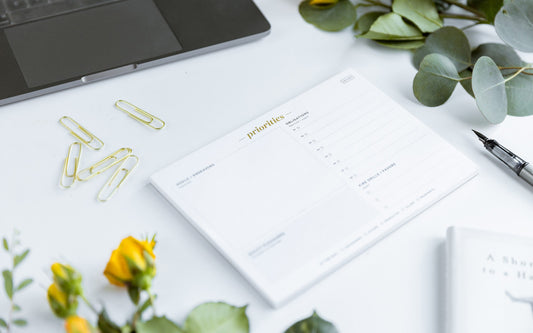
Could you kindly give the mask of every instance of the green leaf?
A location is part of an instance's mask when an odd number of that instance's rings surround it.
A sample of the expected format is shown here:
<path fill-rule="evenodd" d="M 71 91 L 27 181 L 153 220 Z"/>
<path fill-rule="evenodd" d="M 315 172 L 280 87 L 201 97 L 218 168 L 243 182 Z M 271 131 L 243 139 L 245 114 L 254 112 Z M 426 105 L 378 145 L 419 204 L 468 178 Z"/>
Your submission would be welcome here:
<path fill-rule="evenodd" d="M 438 12 L 444 12 L 448 10 L 450 8 L 451 4 L 446 2 L 447 1 L 441 0 L 434 0 L 435 5 L 436 4 Z"/>
<path fill-rule="evenodd" d="M 101 332 L 102 333 L 121 333 L 121 328 L 110 320 L 105 309 L 99 314 L 97 324 L 98 328 Z"/>
<path fill-rule="evenodd" d="M 14 290 L 13 289 L 13 283 L 12 272 L 8 270 L 4 270 L 2 273 L 4 280 L 4 287 L 7 295 L 9 299 L 12 299 Z"/>
<path fill-rule="evenodd" d="M 529 75 L 521 74 L 505 83 L 508 102 L 507 114 L 514 116 L 526 116 L 533 115 L 533 76 Z"/>
<path fill-rule="evenodd" d="M 312 316 L 296 323 L 286 330 L 285 333 L 338 333 L 338 331 L 333 324 L 319 317 L 315 311 Z"/>
<path fill-rule="evenodd" d="M 505 44 L 489 43 L 479 45 L 472 53 L 472 62 L 475 63 L 479 58 L 483 56 L 487 56 L 491 58 L 498 66 L 505 67 L 520 67 L 526 65 L 526 64 L 519 56 L 515 50 L 511 47 Z"/>
<path fill-rule="evenodd" d="M 0 318 L 0 327 L 5 328 L 7 328 L 7 323 L 4 319 Z"/>
<path fill-rule="evenodd" d="M 472 70 L 468 69 L 465 70 L 459 73 L 459 76 L 462 78 L 471 78 L 469 79 L 461 80 L 460 82 L 462 86 L 466 91 L 469 94 L 473 97 L 475 97 L 472 88 L 472 79 L 471 81 L 472 74 Z"/>
<path fill-rule="evenodd" d="M 15 304 L 12 306 L 12 310 L 15 312 L 19 312 L 21 311 L 21 307 Z"/>
<path fill-rule="evenodd" d="M 432 32 L 442 27 L 443 23 L 437 11 L 435 3 L 431 0 L 394 0 L 392 4 L 392 10 L 396 13 L 411 21 L 423 32 Z"/>
<path fill-rule="evenodd" d="M 518 50 L 528 52 L 533 52 L 533 1 L 529 0 L 507 0 L 496 16 L 494 25 L 497 33 L 502 40 L 507 44 Z"/>
<path fill-rule="evenodd" d="M 19 291 L 29 286 L 33 281 L 31 278 L 29 278 L 24 280 L 17 286 L 16 290 Z"/>
<path fill-rule="evenodd" d="M 505 119 L 507 112 L 507 99 L 505 82 L 501 73 L 497 66 L 491 58 L 483 56 L 476 63 L 474 67 L 472 79 L 472 86 L 476 99 L 477 106 L 486 119 L 493 124 L 500 123 Z"/>
<path fill-rule="evenodd" d="M 129 286 L 127 290 L 131 301 L 136 305 L 138 305 L 140 300 L 140 289 L 136 287 L 132 286 Z"/>
<path fill-rule="evenodd" d="M 228 332 L 235 333 L 249 333 L 249 322 L 246 313 L 246 307 L 236 307 L 220 302 L 218 303 L 205 303 L 193 309 L 186 319 L 184 329 L 188 333 L 224 333 Z"/>
<path fill-rule="evenodd" d="M 356 13 L 355 6 L 348 0 L 339 0 L 339 2 L 331 6 L 325 8 L 321 8 L 316 6 L 310 5 L 310 0 L 305 0 L 299 4 L 299 11 L 304 20 L 320 29 L 327 31 L 339 31 L 349 26 L 353 25 L 356 19 Z"/>
<path fill-rule="evenodd" d="M 6 238 L 3 238 L 3 247 L 5 251 L 9 251 L 9 246 L 8 242 Z"/>
<path fill-rule="evenodd" d="M 424 41 L 420 40 L 410 41 L 382 41 L 378 40 L 377 43 L 381 45 L 386 46 L 391 48 L 409 50 L 416 49 L 423 46 L 424 45 Z"/>
<path fill-rule="evenodd" d="M 445 56 L 451 60 L 459 72 L 471 66 L 471 52 L 469 42 L 463 31 L 454 27 L 448 26 L 440 29 L 434 32 L 429 36 L 427 38 L 424 46 L 418 49 L 414 56 L 413 61 L 416 68 L 419 68 L 421 63 L 425 56 L 433 53 L 437 53 Z"/>
<path fill-rule="evenodd" d="M 22 327 L 27 326 L 27 324 L 28 324 L 26 320 L 22 319 L 15 319 L 14 321 L 13 319 L 13 324 L 17 326 Z"/>
<path fill-rule="evenodd" d="M 26 258 L 30 251 L 29 249 L 28 249 L 23 252 L 23 253 L 19 255 L 15 255 L 15 258 L 14 256 L 13 261 L 14 267 L 16 267 Z"/>
<path fill-rule="evenodd" d="M 186 333 L 182 330 L 176 324 L 165 317 L 155 317 L 145 322 L 137 322 L 136 327 L 136 333 Z"/>
<path fill-rule="evenodd" d="M 378 18 L 383 15 L 387 13 L 384 12 L 368 12 L 360 17 L 356 22 L 353 29 L 357 30 L 363 34 L 369 31 L 372 25 L 377 19 Z"/>
<path fill-rule="evenodd" d="M 446 102 L 453 92 L 460 78 L 454 65 L 451 60 L 444 56 L 439 54 L 430 54 L 425 57 L 420 66 L 419 72 L 416 75 L 413 82 L 413 90 L 416 97 L 421 103 L 427 106 L 437 106 Z"/>
<path fill-rule="evenodd" d="M 377 18 L 375 22 L 371 25 L 370 29 L 367 33 L 357 36 L 360 37 L 375 40 L 422 40 L 425 38 L 420 30 L 413 26 L 405 22 L 401 16 L 395 13 L 388 13 Z"/>
<path fill-rule="evenodd" d="M 468 0 L 467 5 L 479 11 L 484 14 L 487 19 L 490 23 L 493 23 L 496 15 L 501 8 L 503 4 L 503 0 Z"/>

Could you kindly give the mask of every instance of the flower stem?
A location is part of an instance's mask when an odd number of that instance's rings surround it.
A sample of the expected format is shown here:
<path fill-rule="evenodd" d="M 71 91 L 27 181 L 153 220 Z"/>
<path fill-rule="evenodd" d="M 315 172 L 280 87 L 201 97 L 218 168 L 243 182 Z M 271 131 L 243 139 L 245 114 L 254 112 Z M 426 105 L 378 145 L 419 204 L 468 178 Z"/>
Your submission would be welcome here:
<path fill-rule="evenodd" d="M 446 18 L 459 19 L 476 21 L 478 22 L 475 24 L 484 23 L 489 23 L 486 19 L 475 16 L 468 15 L 454 14 L 441 13 L 439 17 Z"/>
<path fill-rule="evenodd" d="M 151 289 L 146 290 L 146 291 L 149 297 L 151 305 L 151 306 L 155 317 L 157 315 L 156 312 L 155 302 L 155 298 L 151 291 Z"/>
<path fill-rule="evenodd" d="M 92 311 L 97 315 L 99 315 L 99 312 L 97 310 L 89 301 L 85 296 L 84 294 L 81 294 L 80 297 L 84 302 L 91 310 Z"/>

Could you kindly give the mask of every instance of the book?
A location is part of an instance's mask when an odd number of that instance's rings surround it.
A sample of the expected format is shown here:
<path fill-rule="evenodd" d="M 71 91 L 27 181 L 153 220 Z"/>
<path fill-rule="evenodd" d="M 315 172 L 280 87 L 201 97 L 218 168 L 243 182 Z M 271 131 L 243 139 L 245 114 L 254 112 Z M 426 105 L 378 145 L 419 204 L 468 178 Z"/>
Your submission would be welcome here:
<path fill-rule="evenodd" d="M 150 181 L 257 289 L 274 306 L 281 305 L 357 255 L 476 175 L 475 165 L 353 70 L 347 70 L 154 174 Z"/>
<path fill-rule="evenodd" d="M 498 333 L 506 332 L 513 333 L 528 333 L 533 332 L 533 239 L 477 230 L 453 227 L 448 229 L 447 236 L 448 297 L 447 302 L 447 333 L 467 333 L 471 332 Z"/>

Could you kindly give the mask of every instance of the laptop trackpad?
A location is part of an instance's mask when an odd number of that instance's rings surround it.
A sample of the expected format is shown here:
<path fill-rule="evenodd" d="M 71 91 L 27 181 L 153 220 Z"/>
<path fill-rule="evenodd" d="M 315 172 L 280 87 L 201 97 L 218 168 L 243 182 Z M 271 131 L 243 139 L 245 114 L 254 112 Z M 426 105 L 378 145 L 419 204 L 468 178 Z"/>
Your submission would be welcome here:
<path fill-rule="evenodd" d="M 144 61 L 180 51 L 182 47 L 152 0 L 127 0 L 106 5 L 8 28 L 5 32 L 28 86 L 32 87 L 74 80 L 86 75 Z"/>

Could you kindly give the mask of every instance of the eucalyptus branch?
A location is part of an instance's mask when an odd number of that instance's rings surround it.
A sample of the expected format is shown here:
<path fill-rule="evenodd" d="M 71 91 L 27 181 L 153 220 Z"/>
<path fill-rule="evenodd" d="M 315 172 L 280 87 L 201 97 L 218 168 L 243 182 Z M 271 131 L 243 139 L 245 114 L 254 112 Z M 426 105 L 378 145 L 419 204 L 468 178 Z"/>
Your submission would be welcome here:
<path fill-rule="evenodd" d="M 445 2 L 449 4 L 454 5 L 464 10 L 472 13 L 482 18 L 485 18 L 485 15 L 479 11 L 460 2 L 453 0 L 442 0 Z"/>
<path fill-rule="evenodd" d="M 490 22 L 483 18 L 482 18 L 475 16 L 468 15 L 454 14 L 441 13 L 440 16 L 440 17 L 445 18 L 460 19 L 464 20 L 468 20 L 477 21 L 476 25 L 477 24 L 489 24 Z"/>

